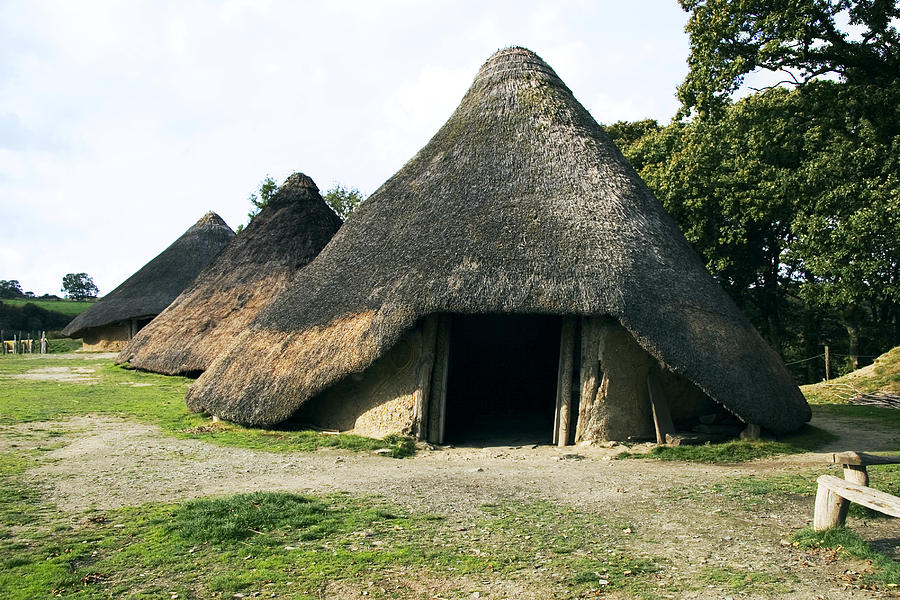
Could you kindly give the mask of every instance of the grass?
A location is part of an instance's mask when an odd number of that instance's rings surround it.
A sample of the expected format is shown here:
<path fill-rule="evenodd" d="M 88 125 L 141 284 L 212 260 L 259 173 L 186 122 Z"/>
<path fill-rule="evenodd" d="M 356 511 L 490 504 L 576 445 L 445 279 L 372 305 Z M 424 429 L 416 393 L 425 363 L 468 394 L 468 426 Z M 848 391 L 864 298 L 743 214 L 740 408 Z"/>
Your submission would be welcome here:
<path fill-rule="evenodd" d="M 89 513 L 72 526 L 48 515 L 41 524 L 19 527 L 15 536 L 0 536 L 0 596 L 11 600 L 62 596 L 83 599 L 118 597 L 141 598 L 231 598 L 238 594 L 312 599 L 327 596 L 327 586 L 336 582 L 358 595 L 377 597 L 410 597 L 411 585 L 426 586 L 447 595 L 471 595 L 470 586 L 485 586 L 498 579 L 528 581 L 537 568 L 553 597 L 578 597 L 596 590 L 621 590 L 637 597 L 652 598 L 658 563 L 650 557 L 633 555 L 616 523 L 546 503 L 487 507 L 474 526 L 460 528 L 430 514 L 406 511 L 376 498 L 345 495 L 305 496 L 282 493 L 257 493 Z"/>
<path fill-rule="evenodd" d="M 869 568 L 860 576 L 860 583 L 879 589 L 892 589 L 896 591 L 900 585 L 900 562 L 895 561 L 890 557 L 874 549 L 866 542 L 849 529 L 841 527 L 817 532 L 810 528 L 804 529 L 792 535 L 794 542 L 801 547 L 819 552 L 829 550 L 842 557 L 850 557 L 869 562 Z"/>
<path fill-rule="evenodd" d="M 32 304 L 46 310 L 61 313 L 68 316 L 74 317 L 93 305 L 93 301 L 57 300 L 18 299 L 3 299 L 2 302 L 8 305 L 21 307 L 27 304 Z"/>
<path fill-rule="evenodd" d="M 819 404 L 812 406 L 813 414 L 822 416 L 848 418 L 865 422 L 869 422 L 885 426 L 890 426 L 900 428 L 900 410 L 885 407 L 863 406 L 848 404 Z M 898 444 L 897 450 L 900 451 L 900 438 Z"/>
<path fill-rule="evenodd" d="M 158 426 L 172 435 L 183 438 L 202 439 L 219 445 L 257 449 L 273 452 L 311 451 L 324 447 L 333 447 L 357 451 L 385 450 L 387 455 L 400 458 L 412 454 L 416 448 L 411 439 L 401 436 L 388 436 L 381 440 L 346 434 L 328 435 L 313 431 L 246 428 L 235 424 L 221 422 L 213 423 L 209 418 L 187 411 L 183 397 L 192 379 L 165 376 L 113 366 L 108 359 L 85 358 L 76 360 L 35 355 L 6 356 L 0 359 L 0 425 L 57 420 L 84 414 L 96 414 L 123 417 Z M 11 377 L 46 368 L 82 371 L 85 381 L 69 382 L 25 380 Z"/>
<path fill-rule="evenodd" d="M 853 394 L 854 390 L 864 393 L 882 392 L 896 394 L 900 394 L 900 345 L 877 358 L 872 365 L 862 368 L 830 381 L 802 386 L 801 389 L 810 404 L 834 404 L 847 403 L 847 397 Z"/>
<path fill-rule="evenodd" d="M 711 463 L 737 463 L 780 455 L 804 453 L 819 450 L 825 445 L 836 440 L 836 436 L 818 427 L 807 425 L 797 432 L 781 437 L 777 441 L 755 440 L 735 440 L 721 443 L 692 446 L 657 446 L 648 453 L 635 453 L 623 452 L 616 458 L 645 458 L 669 461 L 681 461 Z M 813 417 L 843 418 L 857 420 L 862 428 L 867 423 L 877 424 L 882 427 L 894 427 L 900 430 L 900 411 L 891 408 L 842 404 L 812 404 Z M 898 436 L 897 447 L 891 450 L 900 452 L 900 436 Z"/>
<path fill-rule="evenodd" d="M 82 339 L 60 338 L 48 340 L 50 353 L 66 353 L 78 351 L 82 346 Z"/>
<path fill-rule="evenodd" d="M 764 572 L 732 567 L 704 567 L 699 576 L 700 581 L 707 584 L 715 584 L 728 590 L 742 594 L 764 592 L 784 593 L 792 591 L 790 586 L 786 585 L 778 576 Z"/>
<path fill-rule="evenodd" d="M 835 439 L 833 435 L 817 427 L 806 425 L 799 432 L 782 437 L 779 441 L 753 440 L 734 440 L 721 443 L 690 446 L 656 446 L 648 454 L 637 454 L 626 452 L 620 453 L 616 458 L 649 458 L 667 461 L 682 461 L 712 463 L 737 463 L 779 455 L 802 453 L 812 451 Z"/>
<path fill-rule="evenodd" d="M 810 503 L 816 492 L 816 479 L 827 471 L 841 478 L 840 466 L 822 464 L 822 468 L 770 475 L 745 475 L 710 484 L 696 483 L 680 487 L 661 489 L 660 493 L 678 501 L 707 502 L 720 510 L 724 507 L 735 507 L 742 511 L 756 514 L 805 499 Z M 894 495 L 900 495 L 900 464 L 869 467 L 870 486 Z M 888 519 L 886 515 L 851 502 L 849 516 L 870 521 Z"/>

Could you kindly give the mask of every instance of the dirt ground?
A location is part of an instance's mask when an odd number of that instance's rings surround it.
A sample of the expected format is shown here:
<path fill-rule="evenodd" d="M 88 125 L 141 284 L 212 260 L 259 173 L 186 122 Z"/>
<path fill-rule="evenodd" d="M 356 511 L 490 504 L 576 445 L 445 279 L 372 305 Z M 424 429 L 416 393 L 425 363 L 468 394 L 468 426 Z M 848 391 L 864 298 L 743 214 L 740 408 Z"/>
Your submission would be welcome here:
<path fill-rule="evenodd" d="M 324 450 L 313 453 L 274 454 L 169 437 L 155 427 L 110 417 L 86 416 L 55 423 L 43 422 L 0 428 L 0 450 L 52 444 L 56 446 L 27 476 L 43 488 L 49 501 L 76 518 L 89 508 L 107 509 L 158 501 L 173 501 L 259 490 L 322 493 L 337 491 L 379 495 L 405 507 L 437 513 L 462 526 L 480 513 L 481 504 L 544 500 L 628 522 L 633 530 L 635 551 L 667 558 L 673 586 L 708 566 L 762 572 L 786 577 L 795 591 L 784 594 L 766 592 L 762 597 L 740 592 L 723 596 L 721 590 L 711 589 L 670 596 L 687 598 L 764 597 L 819 599 L 896 597 L 900 595 L 856 589 L 844 571 L 863 570 L 865 565 L 796 549 L 786 540 L 793 531 L 812 522 L 812 498 L 796 496 L 780 504 L 771 500 L 760 510 L 746 510 L 732 498 L 708 491 L 711 485 L 742 476 L 826 472 L 822 454 L 809 454 L 736 465 L 709 465 L 638 460 L 612 460 L 619 448 L 533 446 L 473 448 L 422 448 L 414 457 L 398 460 L 368 453 Z M 871 426 L 861 433 L 857 424 L 834 419 L 813 423 L 839 436 L 827 450 L 880 450 L 898 447 L 896 430 Z M 900 548 L 900 519 L 871 521 L 850 520 L 850 527 L 896 556 Z M 335 588 L 335 597 L 346 595 Z"/>

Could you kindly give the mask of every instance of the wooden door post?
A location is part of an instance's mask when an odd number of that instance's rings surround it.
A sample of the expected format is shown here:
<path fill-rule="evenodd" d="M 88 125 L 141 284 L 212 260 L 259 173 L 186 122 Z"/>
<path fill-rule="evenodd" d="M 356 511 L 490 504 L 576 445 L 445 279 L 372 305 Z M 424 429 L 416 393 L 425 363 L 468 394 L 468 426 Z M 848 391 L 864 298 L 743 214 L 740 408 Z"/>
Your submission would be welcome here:
<path fill-rule="evenodd" d="M 576 317 L 572 316 L 563 317 L 560 345 L 560 351 L 554 432 L 553 439 L 554 443 L 559 446 L 568 445 L 571 415 L 571 391 L 574 357 L 576 325 Z"/>
<path fill-rule="evenodd" d="M 415 435 L 418 440 L 425 440 L 428 421 L 428 401 L 431 383 L 431 377 L 435 362 L 435 346 L 437 334 L 437 315 L 432 314 L 425 317 L 422 324 L 422 341 L 421 350 L 416 370 L 417 387 L 414 393 L 414 413 Z"/>
<path fill-rule="evenodd" d="M 443 444 L 445 439 L 446 405 L 447 385 L 449 369 L 449 359 L 451 348 L 450 342 L 451 330 L 451 317 L 448 313 L 439 315 L 436 345 L 435 365 L 432 374 L 432 382 L 429 403 L 429 422 L 427 438 L 431 443 Z"/>

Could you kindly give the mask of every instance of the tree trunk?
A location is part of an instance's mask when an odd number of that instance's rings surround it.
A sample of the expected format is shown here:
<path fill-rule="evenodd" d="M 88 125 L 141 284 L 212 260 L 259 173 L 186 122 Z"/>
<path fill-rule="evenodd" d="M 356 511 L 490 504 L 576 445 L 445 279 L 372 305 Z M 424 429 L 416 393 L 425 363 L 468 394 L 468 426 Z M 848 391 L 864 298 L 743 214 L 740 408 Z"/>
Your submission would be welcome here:
<path fill-rule="evenodd" d="M 859 356 L 861 336 L 861 329 L 858 311 L 854 306 L 844 311 L 842 322 L 847 331 L 849 340 L 849 360 L 851 365 L 854 370 L 858 368 L 859 364 Z"/>

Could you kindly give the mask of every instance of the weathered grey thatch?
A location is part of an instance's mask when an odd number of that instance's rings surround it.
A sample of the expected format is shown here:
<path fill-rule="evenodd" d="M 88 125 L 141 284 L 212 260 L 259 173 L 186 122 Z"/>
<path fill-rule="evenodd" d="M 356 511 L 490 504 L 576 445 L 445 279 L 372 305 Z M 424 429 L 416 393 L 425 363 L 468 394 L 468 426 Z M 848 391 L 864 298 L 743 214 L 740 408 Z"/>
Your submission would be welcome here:
<path fill-rule="evenodd" d="M 155 316 L 163 311 L 225 246 L 234 237 L 234 233 L 216 213 L 208 212 L 165 250 L 140 269 L 116 288 L 70 322 L 62 333 L 70 337 L 79 337 L 87 330 L 130 319 Z"/>
<path fill-rule="evenodd" d="M 611 316 L 624 326 L 640 345 L 664 366 L 685 377 L 741 418 L 777 433 L 795 429 L 810 418 L 809 406 L 779 359 L 705 269 L 680 230 L 597 123 L 547 64 L 527 49 L 509 48 L 498 52 L 485 63 L 454 114 L 421 151 L 359 207 L 317 259 L 259 315 L 248 332 L 188 390 L 188 407 L 246 424 L 267 425 L 288 419 L 303 403 L 352 373 L 362 372 L 427 315 L 435 313 L 525 313 Z"/>
<path fill-rule="evenodd" d="M 301 173 L 295 173 L 288 178 L 248 227 L 235 238 L 166 309 L 136 335 L 119 355 L 117 362 L 129 362 L 134 367 L 170 375 L 203 371 L 218 354 L 222 353 L 268 303 L 280 291 L 321 251 L 341 225 L 341 220 L 322 199 L 313 180 Z"/>

